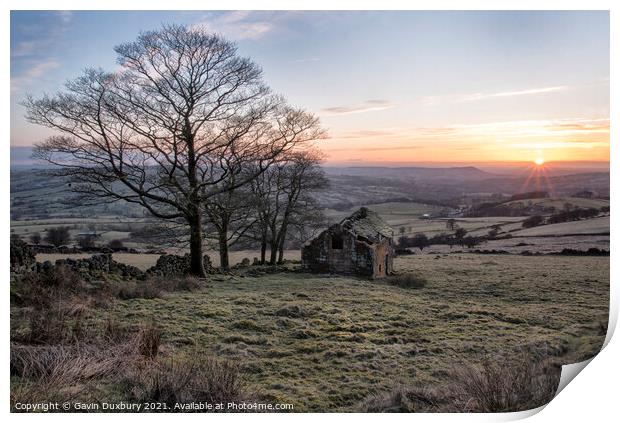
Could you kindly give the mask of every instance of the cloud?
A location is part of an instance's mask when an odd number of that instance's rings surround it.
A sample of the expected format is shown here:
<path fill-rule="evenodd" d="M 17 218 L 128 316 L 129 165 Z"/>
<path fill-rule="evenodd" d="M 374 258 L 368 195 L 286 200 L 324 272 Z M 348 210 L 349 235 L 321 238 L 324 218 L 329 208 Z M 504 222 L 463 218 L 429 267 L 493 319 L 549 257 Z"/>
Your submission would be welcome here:
<path fill-rule="evenodd" d="M 462 133 L 491 134 L 497 137 L 507 138 L 534 137 L 560 137 L 573 136 L 577 135 L 590 137 L 594 134 L 609 134 L 609 118 L 590 119 L 584 118 L 564 118 L 566 119 L 542 120 L 530 120 L 508 121 L 462 125 L 453 125 L 452 127 Z"/>
<path fill-rule="evenodd" d="M 356 139 L 360 138 L 383 137 L 388 137 L 393 136 L 396 132 L 389 130 L 360 130 L 356 131 L 351 131 L 340 134 L 335 138 L 342 139 Z"/>
<path fill-rule="evenodd" d="M 53 59 L 48 59 L 48 60 L 37 62 L 30 67 L 20 73 L 20 75 L 11 79 L 11 91 L 14 92 L 21 90 L 25 86 L 27 86 L 34 81 L 42 76 L 47 72 L 58 67 L 59 63 Z"/>
<path fill-rule="evenodd" d="M 442 103 L 450 103 L 471 102 L 491 99 L 532 95 L 543 94 L 554 92 L 563 91 L 568 89 L 571 87 L 562 85 L 563 86 L 553 86 L 547 87 L 505 91 L 490 93 L 479 93 L 460 95 L 453 95 L 421 96 L 417 98 L 418 102 L 425 105 L 433 106 Z"/>
<path fill-rule="evenodd" d="M 16 25 L 15 30 L 17 42 L 11 49 L 11 92 L 15 93 L 31 85 L 50 71 L 60 66 L 59 61 L 53 56 L 53 52 L 62 49 L 63 40 L 73 18 L 73 11 L 48 11 L 41 12 L 37 25 Z"/>
<path fill-rule="evenodd" d="M 463 96 L 458 100 L 463 102 L 483 100 L 491 98 L 520 96 L 527 95 L 540 94 L 564 90 L 568 88 L 567 86 L 554 86 L 552 87 L 536 88 L 514 91 L 510 91 L 491 93 L 490 94 L 478 93 L 471 95 Z"/>
<path fill-rule="evenodd" d="M 321 109 L 323 113 L 328 116 L 339 115 L 345 115 L 369 112 L 372 111 L 377 111 L 390 109 L 395 106 L 389 101 L 385 100 L 368 100 L 363 103 L 364 104 L 352 106 L 338 106 Z"/>
<path fill-rule="evenodd" d="M 35 41 L 20 41 L 11 51 L 11 56 L 14 58 L 28 56 L 35 52 L 39 44 Z"/>
<path fill-rule="evenodd" d="M 16 36 L 20 39 L 11 50 L 11 58 L 16 59 L 38 57 L 48 54 L 50 48 L 58 46 L 60 40 L 63 35 L 68 29 L 73 17 L 73 12 L 67 11 L 57 11 L 55 12 L 48 12 L 43 15 L 39 25 L 18 26 L 15 28 Z"/>
<path fill-rule="evenodd" d="M 422 148 L 422 146 L 414 146 L 408 145 L 410 146 L 405 146 L 383 147 L 357 147 L 333 149 L 326 150 L 326 152 L 340 152 L 353 151 L 357 152 L 362 151 L 391 151 L 406 150 L 410 150 Z"/>
<path fill-rule="evenodd" d="M 215 32 L 234 39 L 239 40 L 247 39 L 252 40 L 256 40 L 263 37 L 274 29 L 274 19 L 269 19 L 270 15 L 265 12 L 241 11 L 234 11 L 222 13 L 210 13 L 194 26 L 203 28 L 209 31 Z"/>
<path fill-rule="evenodd" d="M 431 149 L 439 145 L 451 151 L 483 150 L 494 145 L 503 145 L 507 147 L 520 148 L 538 146 L 545 149 L 572 148 L 589 148 L 609 146 L 609 118 L 564 118 L 566 119 L 505 121 L 469 124 L 456 124 L 445 126 L 427 127 L 390 128 L 354 131 L 337 134 L 330 139 L 335 149 L 327 149 L 328 154 L 355 150 L 372 152 L 423 149 Z"/>

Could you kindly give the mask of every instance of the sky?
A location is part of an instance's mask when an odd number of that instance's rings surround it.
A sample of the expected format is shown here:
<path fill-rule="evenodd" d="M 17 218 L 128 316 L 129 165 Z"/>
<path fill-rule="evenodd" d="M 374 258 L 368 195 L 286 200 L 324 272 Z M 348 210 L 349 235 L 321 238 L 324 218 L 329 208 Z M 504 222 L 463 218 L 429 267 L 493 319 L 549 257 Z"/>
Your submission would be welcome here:
<path fill-rule="evenodd" d="M 521 161 L 609 161 L 609 14 L 605 11 L 463 11 L 322 11 L 312 12 L 290 11 L 123 11 L 117 12 L 11 11 L 11 147 L 31 146 L 54 133 L 26 122 L 21 102 L 26 95 L 38 96 L 62 90 L 64 82 L 78 77 L 85 68 L 118 69 L 113 46 L 135 39 L 141 31 L 153 30 L 170 23 L 200 26 L 236 42 L 241 55 L 250 57 L 263 68 L 265 81 L 293 105 L 316 113 L 330 136 L 319 143 L 329 165 L 400 165 L 412 163 L 482 163 Z"/>

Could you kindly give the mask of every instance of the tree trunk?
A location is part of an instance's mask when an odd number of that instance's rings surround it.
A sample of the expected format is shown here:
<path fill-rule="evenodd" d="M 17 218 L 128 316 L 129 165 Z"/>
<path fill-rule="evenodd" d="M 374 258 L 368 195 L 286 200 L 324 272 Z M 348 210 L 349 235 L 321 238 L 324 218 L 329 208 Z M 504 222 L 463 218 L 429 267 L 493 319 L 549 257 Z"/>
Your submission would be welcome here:
<path fill-rule="evenodd" d="M 263 236 L 261 240 L 261 249 L 260 264 L 263 265 L 265 264 L 266 258 L 267 243 L 266 236 Z"/>
<path fill-rule="evenodd" d="M 269 264 L 273 266 L 277 264 L 277 254 L 279 242 L 278 234 L 275 222 L 271 222 L 269 226 L 269 230 L 270 238 L 269 242 L 270 254 L 270 259 Z"/>
<path fill-rule="evenodd" d="M 222 270 L 229 270 L 229 258 L 228 245 L 227 241 L 224 241 L 220 240 L 220 246 L 219 244 L 220 254 L 220 266 Z"/>
<path fill-rule="evenodd" d="M 203 245 L 202 220 L 199 212 L 197 213 L 189 219 L 190 233 L 190 272 L 192 275 L 204 278 L 206 274 L 203 261 Z"/>
<path fill-rule="evenodd" d="M 278 264 L 282 264 L 284 259 L 284 247 L 286 239 L 287 226 L 285 223 L 282 228 L 281 228 L 278 245 Z"/>
<path fill-rule="evenodd" d="M 227 224 L 223 224 L 219 236 L 219 242 L 220 264 L 220 268 L 224 270 L 229 270 L 229 260 L 228 237 L 228 233 Z"/>
<path fill-rule="evenodd" d="M 270 260 L 269 264 L 274 266 L 277 262 L 278 245 L 277 241 L 271 241 L 270 244 Z"/>

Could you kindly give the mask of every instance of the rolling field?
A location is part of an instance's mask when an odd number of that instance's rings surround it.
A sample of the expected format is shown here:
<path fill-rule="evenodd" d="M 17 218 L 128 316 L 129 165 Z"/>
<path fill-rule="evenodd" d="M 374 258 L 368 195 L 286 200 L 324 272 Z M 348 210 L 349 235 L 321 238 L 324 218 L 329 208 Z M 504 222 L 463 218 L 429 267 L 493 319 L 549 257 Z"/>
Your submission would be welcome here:
<path fill-rule="evenodd" d="M 388 202 L 384 203 L 367 205 L 365 206 L 381 215 L 388 223 L 393 224 L 398 221 L 408 221 L 412 219 L 419 219 L 423 214 L 437 212 L 443 209 L 442 207 L 426 204 L 410 202 Z M 333 222 L 338 222 L 358 210 L 360 206 L 355 206 L 345 210 L 340 210 L 326 209 L 325 213 L 328 219 Z"/>
<path fill-rule="evenodd" d="M 410 271 L 427 280 L 426 288 L 404 289 L 380 281 L 291 273 L 282 273 L 258 277 L 214 276 L 205 290 L 192 293 L 172 293 L 164 298 L 123 300 L 99 316 L 103 320 L 111 317 L 131 326 L 154 320 L 163 331 L 167 354 L 180 357 L 198 354 L 232 358 L 242 365 L 247 379 L 267 401 L 293 402 L 296 411 L 352 411 L 370 394 L 389 391 L 399 384 L 419 383 L 431 387 L 447 381 L 448 371 L 458 362 L 477 363 L 483 356 L 512 351 L 525 345 L 555 355 L 564 363 L 576 362 L 594 356 L 602 345 L 609 304 L 609 257 L 533 257 L 454 254 L 441 256 L 421 255 L 396 258 L 395 267 L 400 272 Z"/>
<path fill-rule="evenodd" d="M 535 253 L 548 254 L 561 252 L 564 249 L 571 249 L 585 251 L 591 248 L 596 248 L 604 250 L 609 250 L 610 246 L 610 237 L 605 235 L 601 236 L 547 236 L 515 237 L 506 239 L 490 240 L 477 246 L 472 250 L 499 250 L 514 254 L 519 254 L 524 252 Z M 451 249 L 446 245 L 433 245 L 428 247 L 421 252 L 417 249 L 413 250 L 415 254 L 442 254 L 466 252 L 472 251 L 465 247 L 455 246 Z"/>
<path fill-rule="evenodd" d="M 598 209 L 610 206 L 610 201 L 602 199 L 593 199 L 574 197 L 551 197 L 549 198 L 532 199 L 522 200 L 517 200 L 505 203 L 505 205 L 519 207 L 524 207 L 534 205 L 539 205 L 548 208 L 554 207 L 558 210 L 562 210 L 565 204 L 569 204 L 574 207 L 583 208 L 596 208 Z"/>
<path fill-rule="evenodd" d="M 610 216 L 602 216 L 589 219 L 571 222 L 565 222 L 546 225 L 520 230 L 512 233 L 513 236 L 518 237 L 556 236 L 567 235 L 597 235 L 610 233 Z"/>

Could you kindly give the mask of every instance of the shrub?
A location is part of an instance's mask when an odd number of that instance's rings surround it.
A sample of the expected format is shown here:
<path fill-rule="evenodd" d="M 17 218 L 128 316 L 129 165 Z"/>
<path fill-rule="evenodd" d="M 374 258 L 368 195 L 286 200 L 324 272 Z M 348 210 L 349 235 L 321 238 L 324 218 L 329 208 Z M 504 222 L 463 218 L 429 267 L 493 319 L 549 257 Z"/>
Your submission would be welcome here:
<path fill-rule="evenodd" d="M 124 245 L 122 241 L 118 239 L 114 239 L 116 240 L 112 240 L 108 243 L 108 247 L 113 250 L 120 250 L 124 248 Z"/>
<path fill-rule="evenodd" d="M 39 245 L 42 239 L 40 233 L 36 232 L 32 234 L 31 233 L 29 240 L 35 245 Z"/>
<path fill-rule="evenodd" d="M 395 275 L 387 278 L 388 283 L 403 288 L 413 289 L 425 287 L 427 283 L 426 279 L 418 275 L 407 273 L 409 274 Z"/>
<path fill-rule="evenodd" d="M 79 237 L 77 241 L 80 248 L 87 250 L 87 249 L 91 249 L 95 247 L 95 243 L 96 237 L 93 235 L 85 235 L 87 236 L 83 236 Z"/>
<path fill-rule="evenodd" d="M 402 236 L 399 238 L 398 243 L 400 249 L 413 248 L 419 248 L 421 251 L 428 246 L 432 244 L 426 235 L 422 233 L 419 233 L 412 237 Z"/>
<path fill-rule="evenodd" d="M 529 217 L 522 222 L 522 227 L 525 228 L 529 228 L 538 226 L 542 224 L 543 224 L 544 220 L 543 216 L 539 215 L 535 215 Z"/>
<path fill-rule="evenodd" d="M 461 243 L 471 249 L 472 248 L 482 243 L 484 240 L 483 238 L 475 236 L 467 236 L 462 239 Z"/>
<path fill-rule="evenodd" d="M 46 233 L 45 240 L 50 244 L 56 247 L 68 244 L 70 239 L 69 227 L 65 226 L 54 228 L 48 229 Z"/>
<path fill-rule="evenodd" d="M 575 208 L 565 207 L 565 210 L 563 210 L 550 216 L 547 221 L 549 223 L 558 223 L 570 221 L 576 221 L 576 220 L 593 218 L 599 214 L 599 210 L 592 208 Z"/>

